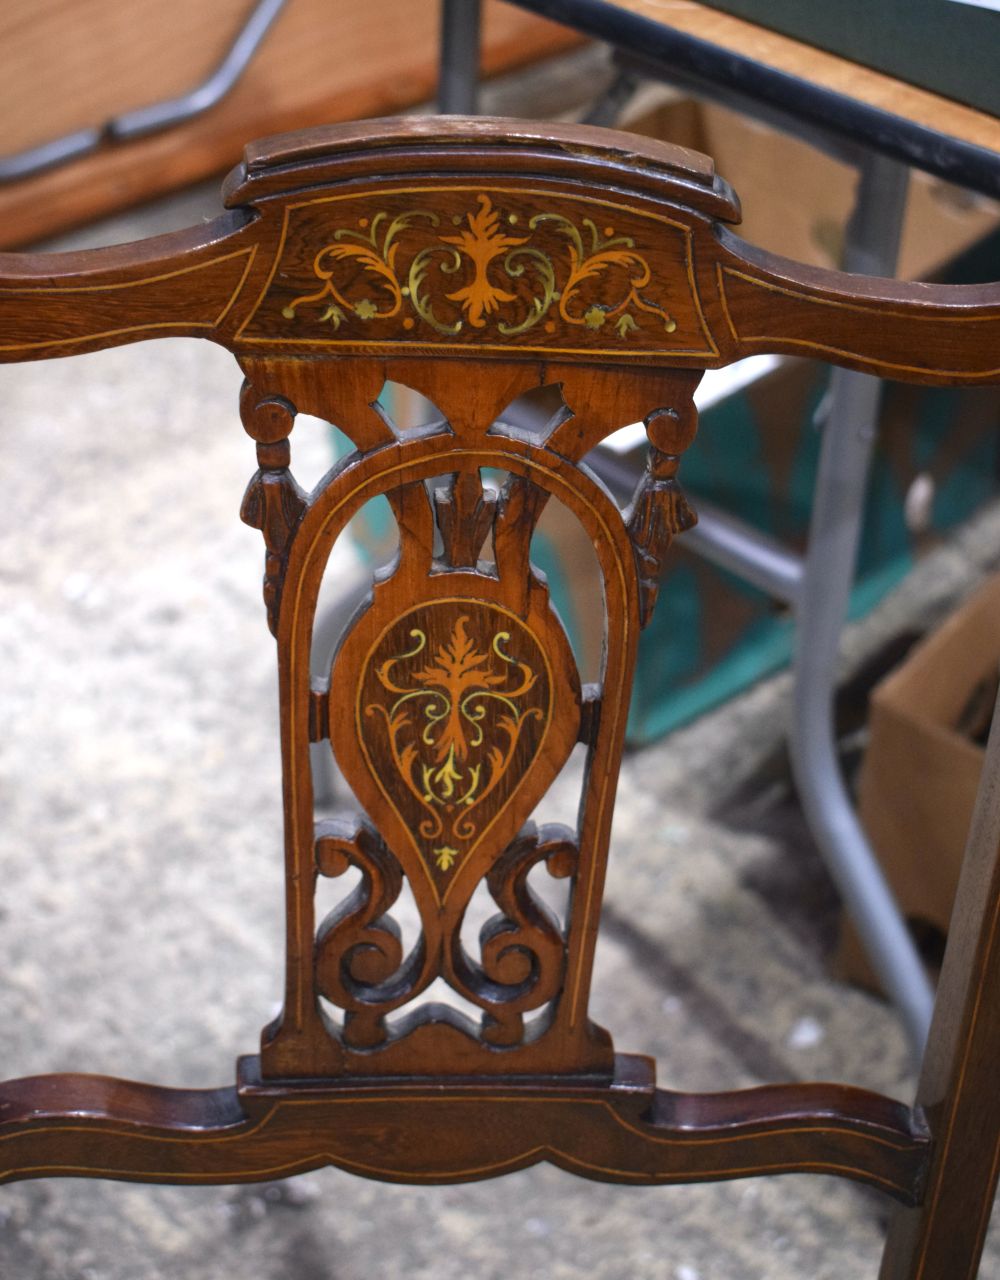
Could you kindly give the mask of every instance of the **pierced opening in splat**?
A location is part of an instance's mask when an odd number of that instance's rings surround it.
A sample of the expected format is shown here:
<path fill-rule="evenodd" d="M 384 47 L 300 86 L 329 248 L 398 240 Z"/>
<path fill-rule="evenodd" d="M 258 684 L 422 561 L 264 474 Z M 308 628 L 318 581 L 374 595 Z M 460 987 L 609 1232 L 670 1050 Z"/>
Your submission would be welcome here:
<path fill-rule="evenodd" d="M 374 406 L 376 411 L 398 439 L 403 440 L 434 434 L 447 428 L 445 416 L 433 402 L 417 390 L 400 382 L 387 379 Z"/>
<path fill-rule="evenodd" d="M 327 682 L 334 656 L 343 637 L 355 619 L 369 605 L 373 580 L 387 576 L 399 558 L 400 540 L 398 525 L 386 497 L 378 495 L 365 504 L 351 519 L 334 546 L 324 572 L 319 592 L 312 635 L 310 669 L 313 688 L 320 688 Z M 337 766 L 326 740 L 313 743 L 310 751 L 315 805 L 320 815 L 328 815 L 340 809 L 361 807 Z"/>
<path fill-rule="evenodd" d="M 548 502 L 538 521 L 531 540 L 530 557 L 532 566 L 545 577 L 553 606 L 567 633 L 583 684 L 598 683 L 602 680 L 603 653 L 605 638 L 605 604 L 602 573 L 593 542 L 571 511 L 557 499 Z"/>
<path fill-rule="evenodd" d="M 536 445 L 543 445 L 555 428 L 572 416 L 572 412 L 563 397 L 560 384 L 548 384 L 533 389 L 516 398 L 503 411 L 489 429 L 488 435 L 506 436 Z"/>

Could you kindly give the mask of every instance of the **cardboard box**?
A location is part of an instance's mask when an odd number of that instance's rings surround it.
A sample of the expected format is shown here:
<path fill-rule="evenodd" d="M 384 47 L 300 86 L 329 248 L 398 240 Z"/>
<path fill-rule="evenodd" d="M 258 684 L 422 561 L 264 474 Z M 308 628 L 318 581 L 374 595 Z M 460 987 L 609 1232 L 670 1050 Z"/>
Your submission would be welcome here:
<path fill-rule="evenodd" d="M 946 935 L 985 752 L 980 742 L 988 727 L 1000 663 L 1000 575 L 996 575 L 907 656 L 906 660 L 877 686 L 871 698 L 870 739 L 859 781 L 859 817 L 918 942 Z M 839 966 L 843 975 L 870 987 L 876 986 L 852 930 L 845 927 Z"/>

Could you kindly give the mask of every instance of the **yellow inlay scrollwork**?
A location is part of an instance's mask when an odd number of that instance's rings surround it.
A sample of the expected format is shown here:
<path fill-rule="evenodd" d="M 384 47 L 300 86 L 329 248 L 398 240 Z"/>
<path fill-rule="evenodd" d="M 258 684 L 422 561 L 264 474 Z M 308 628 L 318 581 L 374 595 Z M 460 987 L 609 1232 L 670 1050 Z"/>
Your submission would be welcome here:
<path fill-rule="evenodd" d="M 513 235 L 502 228 L 503 217 L 486 193 L 476 195 L 477 209 L 453 220 L 460 229 L 453 234 L 441 234 L 439 214 L 429 210 L 411 210 L 392 217 L 384 211 L 358 221 L 358 230 L 341 228 L 313 260 L 313 272 L 323 287 L 295 298 L 281 313 L 293 321 L 301 308 L 316 304 L 324 308 L 316 318 L 337 330 L 352 316 L 366 330 L 405 312 L 402 327 L 413 330 L 419 320 L 441 335 L 456 337 L 466 326 L 481 331 L 493 327 L 504 337 L 518 336 L 546 320 L 546 330 L 554 331 L 557 317 L 566 325 L 597 331 L 608 325 L 622 341 L 639 329 L 643 315 L 655 318 L 658 328 L 672 334 L 677 324 L 663 306 L 645 293 L 652 283 L 652 268 L 631 237 L 615 234 L 612 226 L 601 231 L 589 216 L 578 225 L 562 213 L 542 212 L 527 219 L 526 235 Z M 439 295 L 436 308 L 429 283 L 432 276 L 455 277 L 458 287 Z M 549 229 L 566 242 L 565 254 L 551 251 L 552 239 L 538 233 Z M 448 315 L 440 312 L 441 302 L 454 304 Z M 505 220 L 511 228 L 519 223 L 513 212 Z M 547 239 L 548 249 L 537 243 Z"/>
<path fill-rule="evenodd" d="M 439 226 L 439 217 L 431 211 L 415 210 L 390 218 L 386 212 L 379 212 L 370 222 L 366 217 L 359 220 L 360 230 L 341 229 L 335 233 L 333 243 L 326 245 L 313 259 L 313 274 L 324 283 L 319 290 L 298 297 L 281 312 L 286 319 L 294 319 L 298 308 L 311 303 L 328 303 L 318 320 L 329 322 L 338 330 L 350 311 L 363 321 L 392 318 L 400 311 L 404 294 L 397 275 L 396 262 L 400 247 L 399 235 L 416 223 L 425 222 L 434 227 Z M 369 282 L 369 287 L 389 295 L 382 308 L 369 297 L 363 297 L 352 303 L 334 281 L 336 269 L 346 263 L 360 268 Z"/>
<path fill-rule="evenodd" d="M 461 844 L 475 839 L 479 827 L 475 809 L 495 790 L 509 769 L 526 722 L 543 717 L 542 709 L 523 702 L 538 680 L 530 666 L 506 652 L 511 633 L 498 630 L 489 645 L 482 646 L 468 633 L 469 615 L 463 614 L 454 621 L 449 638 L 416 670 L 411 662 L 426 650 L 427 636 L 421 628 L 410 629 L 411 647 L 380 662 L 374 673 L 379 685 L 392 697 L 391 702 L 371 701 L 364 708 L 365 715 L 381 717 L 387 727 L 389 748 L 396 774 L 427 814 L 419 825 L 419 836 L 428 841 L 442 840 L 446 833 Z M 443 842 L 431 850 L 438 871 L 450 871 L 463 851 Z M 487 741 L 485 727 L 491 706 L 498 711 L 491 719 L 491 741 Z M 403 675 L 397 674 L 405 662 L 410 664 Z"/>

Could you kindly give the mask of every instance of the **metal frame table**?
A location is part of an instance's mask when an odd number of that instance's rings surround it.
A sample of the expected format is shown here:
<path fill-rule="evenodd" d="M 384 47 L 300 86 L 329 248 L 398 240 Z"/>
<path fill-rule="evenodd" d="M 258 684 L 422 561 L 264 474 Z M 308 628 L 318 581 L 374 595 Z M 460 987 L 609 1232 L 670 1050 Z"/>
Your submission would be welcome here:
<path fill-rule="evenodd" d="M 725 103 L 804 138 L 858 168 L 859 182 L 842 264 L 846 271 L 879 276 L 894 275 L 910 165 L 992 196 L 1000 195 L 1000 121 L 700 5 L 672 0 L 511 0 L 516 4 L 613 45 L 619 66 L 619 76 L 588 116 L 589 123 L 612 124 L 639 78 L 651 76 Z M 692 548 L 793 607 L 796 622 L 790 738 L 793 773 L 810 826 L 878 976 L 898 1008 L 918 1053 L 926 1038 L 934 998 L 924 968 L 875 855 L 859 823 L 838 764 L 833 715 L 836 658 L 852 585 L 881 390 L 878 379 L 836 368 L 823 405 L 823 437 L 806 554 L 801 557 L 742 522 L 698 503 L 702 519 L 686 536 Z M 443 0 L 439 109 L 472 115 L 476 111 L 480 0 Z"/>

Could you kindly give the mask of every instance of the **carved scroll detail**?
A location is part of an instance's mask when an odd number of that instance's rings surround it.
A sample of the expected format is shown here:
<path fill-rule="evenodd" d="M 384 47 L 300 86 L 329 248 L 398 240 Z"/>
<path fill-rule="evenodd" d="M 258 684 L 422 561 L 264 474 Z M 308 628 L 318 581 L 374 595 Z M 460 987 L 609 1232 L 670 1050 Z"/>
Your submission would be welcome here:
<path fill-rule="evenodd" d="M 387 1035 L 384 1020 L 387 1013 L 415 995 L 424 959 L 422 939 L 404 961 L 399 927 L 387 913 L 400 895 L 403 879 L 401 868 L 372 827 L 363 821 L 328 820 L 317 825 L 316 860 L 319 872 L 328 877 L 338 877 L 355 865 L 362 873 L 361 883 L 324 920 L 317 934 L 315 953 L 317 984 L 321 994 L 345 1010 L 344 1040 L 350 1045 L 363 1048 L 380 1044 Z"/>
<path fill-rule="evenodd" d="M 460 991 L 484 1009 L 483 1039 L 499 1047 L 519 1044 L 524 1038 L 523 1012 L 542 1007 L 555 999 L 563 985 L 566 960 L 565 937 L 555 914 L 529 889 L 528 875 L 535 866 L 544 861 L 551 876 L 562 879 L 575 873 L 579 853 L 571 830 L 558 824 L 548 824 L 538 831 L 529 826 L 508 848 L 487 874 L 487 888 L 502 912 L 487 921 L 480 933 L 481 964 L 471 959 L 462 946 L 458 928 L 452 936 L 453 976 Z"/>

